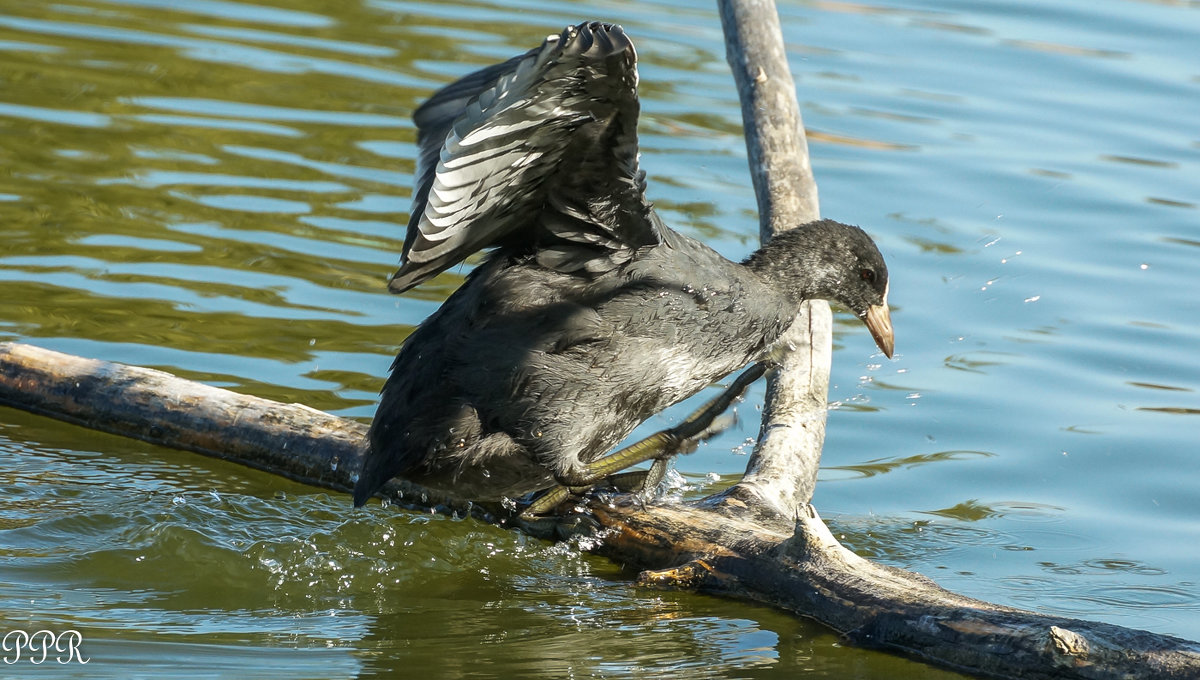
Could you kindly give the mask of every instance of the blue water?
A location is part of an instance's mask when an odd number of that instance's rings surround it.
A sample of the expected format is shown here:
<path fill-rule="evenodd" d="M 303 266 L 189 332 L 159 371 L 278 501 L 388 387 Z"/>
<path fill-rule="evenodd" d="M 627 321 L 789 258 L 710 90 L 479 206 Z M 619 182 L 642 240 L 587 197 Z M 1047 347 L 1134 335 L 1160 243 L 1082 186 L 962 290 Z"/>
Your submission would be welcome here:
<path fill-rule="evenodd" d="M 849 547 L 981 599 L 1200 639 L 1200 308 L 1193 279 L 1200 245 L 1200 7 L 1191 2 L 780 2 L 824 215 L 866 227 L 889 260 L 897 358 L 883 359 L 858 321 L 839 315 L 825 452 L 815 506 Z M 652 198 L 669 224 L 737 259 L 755 249 L 757 227 L 737 104 L 714 5 L 683 2 L 298 2 L 279 7 L 228 1 L 85 0 L 57 5 L 0 1 L 0 337 L 102 359 L 152 366 L 222 386 L 366 420 L 398 343 L 459 281 L 460 270 L 398 298 L 383 287 L 399 256 L 414 163 L 410 111 L 439 84 L 537 44 L 545 34 L 589 17 L 621 22 L 637 42 L 641 65 L 643 159 Z M 412 671 L 438 678 L 497 675 L 629 677 L 943 677 L 917 664 L 841 646 L 825 631 L 772 610 L 685 594 L 644 593 L 607 562 L 472 523 L 380 509 L 351 512 L 348 499 L 229 464 L 107 437 L 0 408 L 0 628 L 78 627 L 97 661 L 76 670 L 78 677 L 243 677 L 344 677 Z M 757 427 L 759 388 L 739 408 L 741 423 L 677 464 L 691 495 L 737 478 Z M 679 421 L 686 404 L 648 421 L 642 433 Z"/>
<path fill-rule="evenodd" d="M 857 362 L 852 351 L 868 346 L 862 337 L 845 336 L 846 347 L 835 356 L 832 398 L 855 408 L 832 412 L 817 506 L 845 514 L 853 525 L 866 513 L 933 533 L 929 555 L 909 554 L 900 561 L 954 588 L 1017 604 L 1197 637 L 1197 553 L 1191 548 L 1198 531 L 1196 440 L 1200 427 L 1199 309 L 1190 276 L 1197 252 L 1199 82 L 1187 48 L 1200 26 L 1195 8 L 1116 2 L 921 6 L 876 14 L 819 13 L 799 35 L 846 36 L 833 54 L 809 54 L 801 82 L 808 127 L 856 140 L 901 145 L 890 149 L 817 143 L 814 153 L 825 213 L 870 225 L 890 259 L 899 359 L 893 362 Z M 977 504 L 987 511 L 967 524 L 945 522 L 943 510 Z M 886 475 L 845 468 L 869 461 L 896 464 Z"/>

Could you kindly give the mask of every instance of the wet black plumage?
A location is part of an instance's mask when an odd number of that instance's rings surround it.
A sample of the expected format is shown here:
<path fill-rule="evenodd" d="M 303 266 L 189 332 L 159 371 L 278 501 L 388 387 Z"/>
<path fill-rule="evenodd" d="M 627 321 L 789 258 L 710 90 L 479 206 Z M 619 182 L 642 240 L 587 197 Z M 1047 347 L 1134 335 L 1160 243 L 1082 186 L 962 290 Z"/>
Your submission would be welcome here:
<path fill-rule="evenodd" d="M 371 445 L 353 495 L 359 506 L 394 475 L 461 498 L 483 500 L 516 497 L 577 475 L 647 418 L 768 353 L 792 321 L 803 299 L 839 301 L 865 320 L 883 351 L 890 356 L 892 338 L 886 303 L 889 276 L 881 254 L 863 230 L 824 219 L 780 234 L 742 263 L 731 262 L 704 245 L 664 226 L 645 197 L 645 174 L 638 169 L 636 54 L 620 27 L 591 23 L 565 29 L 528 53 L 467 76 L 441 90 L 415 112 L 419 150 L 417 182 L 401 267 L 388 285 L 394 293 L 407 290 L 483 248 L 497 246 L 454 294 L 407 338 L 392 367 L 369 437 Z"/>

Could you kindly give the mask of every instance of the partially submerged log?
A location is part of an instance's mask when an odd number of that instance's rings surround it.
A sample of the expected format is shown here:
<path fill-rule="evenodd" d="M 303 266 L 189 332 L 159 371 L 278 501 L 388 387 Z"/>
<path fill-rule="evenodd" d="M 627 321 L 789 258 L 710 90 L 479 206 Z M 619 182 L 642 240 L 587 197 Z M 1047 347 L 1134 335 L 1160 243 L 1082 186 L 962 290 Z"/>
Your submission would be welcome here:
<path fill-rule="evenodd" d="M 367 444 L 367 425 L 298 404 L 284 404 L 187 380 L 162 371 L 75 356 L 20 343 L 0 343 L 0 405 L 6 405 L 93 429 L 235 462 L 315 486 L 346 492 L 351 491 Z M 440 497 L 418 486 L 395 480 L 386 489 L 393 497 L 407 496 L 419 504 L 457 510 L 470 504 Z"/>
<path fill-rule="evenodd" d="M 693 504 L 640 506 L 593 502 L 587 508 L 602 529 L 593 550 L 643 572 L 638 580 L 649 585 L 685 587 L 763 602 L 824 623 L 854 642 L 983 676 L 1010 678 L 1200 678 L 1200 643 L 1118 626 L 1050 616 L 982 602 L 946 591 L 921 575 L 868 562 L 837 543 L 810 504 L 823 439 L 831 341 L 830 314 L 826 303 L 815 303 L 796 325 L 791 341 L 798 348 L 769 386 L 763 428 L 744 480 L 725 492 Z M 0 403 L 108 432 L 231 460 L 310 484 L 342 491 L 351 489 L 365 446 L 365 426 L 296 404 L 282 404 L 181 379 L 164 372 L 81 358 L 15 343 L 0 343 Z M 719 0 L 731 62 L 738 83 L 764 235 L 817 218 L 816 194 L 774 4 L 769 0 Z M 501 520 L 482 507 L 439 498 L 413 485 L 393 481 L 387 492 L 406 506 L 467 512 L 488 521 Z"/>
<path fill-rule="evenodd" d="M 640 564 L 678 560 L 680 544 L 697 557 L 679 566 L 641 573 L 638 581 L 650 584 L 683 585 L 704 591 L 755 600 L 821 621 L 856 644 L 897 652 L 967 673 L 1008 678 L 1200 678 L 1200 644 L 1114 625 L 1046 615 L 980 601 L 945 590 L 919 574 L 870 562 L 840 545 L 809 505 L 809 512 L 793 525 L 699 514 L 684 506 L 609 514 L 597 508 L 601 523 L 613 530 L 599 552 L 625 561 L 637 555 Z"/>
<path fill-rule="evenodd" d="M 795 522 L 776 514 L 758 511 L 726 497 L 720 502 L 674 505 L 591 503 L 588 508 L 601 530 L 592 550 L 642 572 L 638 580 L 648 585 L 688 588 L 765 603 L 821 622 L 858 644 L 895 652 L 965 672 L 1000 678 L 1189 679 L 1200 677 L 1200 643 L 1112 625 L 1040 614 L 983 602 L 946 591 L 921 575 L 867 561 L 840 545 L 809 505 Z M 283 404 L 182 379 L 161 371 L 87 359 L 18 343 L 0 343 L 0 403 L 95 429 L 243 463 L 308 483 L 341 491 L 350 490 L 365 444 L 365 426 L 297 404 Z M 477 505 L 449 505 L 412 484 L 388 489 L 404 506 L 470 513 L 489 522 L 499 519 Z"/>

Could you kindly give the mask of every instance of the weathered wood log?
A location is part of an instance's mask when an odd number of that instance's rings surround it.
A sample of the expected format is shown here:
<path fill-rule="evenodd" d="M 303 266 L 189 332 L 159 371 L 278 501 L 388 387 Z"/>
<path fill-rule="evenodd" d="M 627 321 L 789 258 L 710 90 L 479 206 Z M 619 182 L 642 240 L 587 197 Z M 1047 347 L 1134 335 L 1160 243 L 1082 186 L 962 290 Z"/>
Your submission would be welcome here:
<path fill-rule="evenodd" d="M 18 343 L 0 343 L 0 404 L 102 431 L 235 462 L 311 485 L 347 492 L 352 490 L 366 445 L 367 425 L 298 404 L 284 404 L 187 380 L 162 371 L 80 357 Z M 395 498 L 408 497 L 421 506 L 461 508 L 469 505 L 461 501 L 443 498 L 424 488 L 395 479 L 385 490 Z"/>
<path fill-rule="evenodd" d="M 612 511 L 599 507 L 593 509 L 602 524 L 610 530 L 597 552 L 637 564 L 680 562 L 681 553 L 695 556 L 679 565 L 641 573 L 641 583 L 683 586 L 761 602 L 819 620 L 856 644 L 892 651 L 971 674 L 1005 678 L 1173 679 L 1200 678 L 1200 643 L 1114 625 L 1040 614 L 980 601 L 945 590 L 921 575 L 867 561 L 840 545 L 813 510 L 794 523 L 744 519 L 678 506 Z"/>
<path fill-rule="evenodd" d="M 592 550 L 643 572 L 639 580 L 649 585 L 683 587 L 763 602 L 824 623 L 856 643 L 891 651 L 979 675 L 1006 678 L 1161 678 L 1169 680 L 1200 677 L 1200 643 L 1112 625 L 1050 616 L 982 602 L 946 591 L 920 575 L 866 561 L 840 545 L 810 507 L 794 522 L 774 513 L 739 513 L 740 502 L 726 497 L 719 503 L 656 505 L 591 503 L 588 508 L 603 530 Z M 0 403 L 112 433 L 239 462 L 318 486 L 344 491 L 351 488 L 365 442 L 364 425 L 295 404 L 283 404 L 182 379 L 161 371 L 81 358 L 23 344 L 0 343 Z M 405 506 L 467 512 L 490 522 L 499 519 L 480 506 L 449 504 L 415 485 L 389 486 L 389 492 Z"/>
<path fill-rule="evenodd" d="M 1009 678 L 1200 678 L 1200 643 L 1121 627 L 1044 615 L 982 602 L 948 592 L 920 575 L 871 563 L 839 545 L 809 505 L 823 439 L 831 324 L 827 305 L 819 303 L 795 326 L 797 353 L 771 385 L 762 433 L 745 480 L 724 494 L 689 505 L 589 504 L 594 519 L 605 529 L 593 550 L 642 571 L 643 584 L 692 588 L 760 601 L 820 621 L 856 642 L 980 675 Z M 365 426 L 295 404 L 285 405 L 184 380 L 159 371 L 79 358 L 21 344 L 0 344 L 0 403 L 121 435 L 235 461 L 315 485 L 343 491 L 352 487 L 365 445 Z M 816 195 L 773 2 L 761 0 L 720 0 L 731 62 L 738 82 L 764 234 L 817 217 Z M 455 505 L 413 485 L 394 483 L 387 491 L 409 506 L 467 511 L 490 522 L 498 519 L 479 506 Z"/>

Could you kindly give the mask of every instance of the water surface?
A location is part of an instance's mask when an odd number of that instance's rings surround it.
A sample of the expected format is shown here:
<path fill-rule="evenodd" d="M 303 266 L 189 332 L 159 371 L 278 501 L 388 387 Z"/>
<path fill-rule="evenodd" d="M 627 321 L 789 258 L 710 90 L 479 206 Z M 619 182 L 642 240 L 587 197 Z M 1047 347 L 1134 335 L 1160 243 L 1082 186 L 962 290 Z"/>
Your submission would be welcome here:
<path fill-rule="evenodd" d="M 1194 3 L 1120 0 L 980 3 L 929 0 L 897 3 L 780 2 L 825 215 L 865 226 L 890 260 L 898 357 L 884 360 L 858 321 L 839 316 L 827 443 L 816 505 L 847 545 L 879 561 L 920 571 L 950 588 L 981 599 L 1200 639 L 1200 465 L 1196 460 L 1200 415 L 1200 324 L 1193 276 L 1200 245 L 1200 68 L 1190 56 L 1200 40 L 1200 11 Z M 681 2 L 402 2 L 387 0 L 339 3 L 133 0 L 0 3 L 0 338 L 167 370 L 192 379 L 367 420 L 397 345 L 458 284 L 465 270 L 455 270 L 400 298 L 382 285 L 399 257 L 413 171 L 412 109 L 441 83 L 529 48 L 565 24 L 598 17 L 625 25 L 641 55 L 643 167 L 650 173 L 651 196 L 669 224 L 737 259 L 756 247 L 756 222 L 738 110 L 714 6 Z M 85 677 L 547 677 L 900 678 L 953 677 L 898 658 L 843 647 L 828 631 L 761 606 L 634 587 L 616 564 L 478 523 L 372 507 L 352 512 L 348 498 L 219 461 L 146 445 L 0 409 L 0 630 L 77 629 L 84 635 L 88 666 L 8 666 L 5 671 Z M 700 494 L 736 479 L 757 426 L 758 388 L 740 408 L 741 424 L 678 463 L 686 493 Z M 643 434 L 679 421 L 686 404 L 647 422 Z"/>

